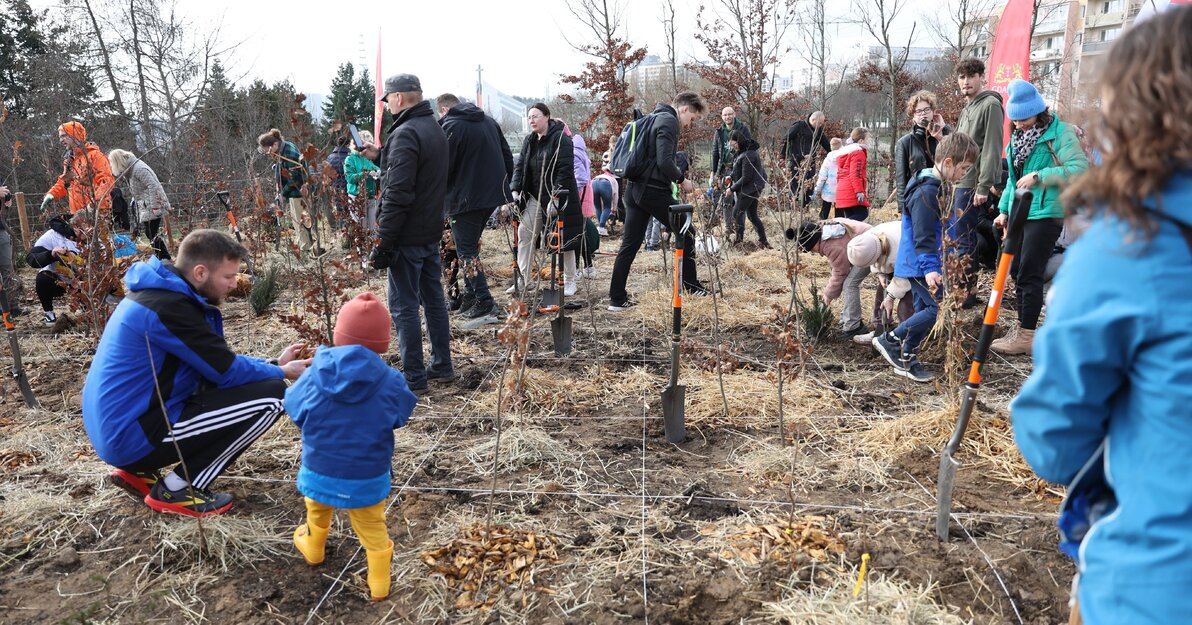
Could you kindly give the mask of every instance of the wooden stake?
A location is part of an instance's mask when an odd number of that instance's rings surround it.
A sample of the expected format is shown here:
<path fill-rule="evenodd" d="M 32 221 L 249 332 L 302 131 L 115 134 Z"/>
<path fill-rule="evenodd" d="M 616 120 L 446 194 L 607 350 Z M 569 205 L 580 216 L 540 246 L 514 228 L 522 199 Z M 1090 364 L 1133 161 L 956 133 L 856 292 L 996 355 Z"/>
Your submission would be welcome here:
<path fill-rule="evenodd" d="M 23 245 L 25 250 L 30 249 L 30 229 L 29 222 L 26 210 L 25 196 L 23 192 L 17 192 L 15 195 L 17 210 L 21 231 Z"/>

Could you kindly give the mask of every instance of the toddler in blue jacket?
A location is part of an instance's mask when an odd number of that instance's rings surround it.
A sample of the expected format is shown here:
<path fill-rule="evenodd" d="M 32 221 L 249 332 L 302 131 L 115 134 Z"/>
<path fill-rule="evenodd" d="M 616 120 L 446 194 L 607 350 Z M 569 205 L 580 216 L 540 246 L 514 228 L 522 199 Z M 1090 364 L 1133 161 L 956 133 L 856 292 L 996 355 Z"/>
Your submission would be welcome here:
<path fill-rule="evenodd" d="M 285 409 L 302 433 L 302 457 L 296 486 L 305 497 L 307 520 L 294 531 L 294 543 L 310 566 L 321 564 L 334 509 L 347 509 L 352 526 L 366 552 L 368 568 L 367 580 L 373 602 L 388 597 L 393 544 L 389 537 L 385 517 L 385 502 L 391 490 L 391 460 L 395 446 L 392 430 L 405 425 L 417 401 L 402 373 L 388 366 L 379 355 L 389 348 L 391 319 L 386 307 L 369 291 L 344 304 L 338 315 L 334 333 L 334 347 L 318 349 L 310 366 L 285 395 Z"/>
<path fill-rule="evenodd" d="M 929 382 L 934 378 L 918 360 L 918 348 L 936 322 L 939 307 L 937 299 L 943 294 L 942 235 L 942 216 L 939 199 L 943 182 L 953 183 L 965 175 L 979 155 L 976 143 L 964 133 L 953 133 L 941 141 L 936 147 L 934 167 L 922 170 L 908 182 L 903 196 L 906 207 L 902 217 L 901 238 L 894 274 L 896 278 L 905 278 L 910 282 L 915 313 L 891 331 L 873 336 L 872 345 L 893 367 L 895 372 L 918 382 Z"/>

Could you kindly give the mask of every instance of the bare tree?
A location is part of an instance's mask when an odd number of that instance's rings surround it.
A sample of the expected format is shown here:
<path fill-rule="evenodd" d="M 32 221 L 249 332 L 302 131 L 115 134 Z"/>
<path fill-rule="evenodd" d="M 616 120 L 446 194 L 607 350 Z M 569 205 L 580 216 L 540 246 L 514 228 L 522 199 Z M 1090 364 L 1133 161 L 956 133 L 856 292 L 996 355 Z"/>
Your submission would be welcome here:
<path fill-rule="evenodd" d="M 84 5 L 92 27 L 92 34 L 97 42 L 100 56 L 102 60 L 102 68 L 113 92 L 113 98 L 117 113 L 123 117 L 127 117 L 127 112 L 120 93 L 120 84 L 116 78 L 113 63 L 106 44 L 103 38 L 103 32 L 97 19 L 90 0 L 84 0 Z"/>
<path fill-rule="evenodd" d="M 661 20 L 664 30 L 664 39 L 671 68 L 671 90 L 677 92 L 678 90 L 678 82 L 677 77 L 678 71 L 676 37 L 677 33 L 676 20 L 676 11 L 672 0 L 663 0 L 663 16 Z"/>
<path fill-rule="evenodd" d="M 828 29 L 830 25 L 842 23 L 856 23 L 852 20 L 828 20 L 826 14 L 827 0 L 809 0 L 802 11 L 797 23 L 799 34 L 796 47 L 811 72 L 809 85 L 815 93 L 813 100 L 817 109 L 824 110 L 828 108 L 828 104 L 843 87 L 845 75 L 848 67 L 847 63 L 837 66 L 833 62 L 833 55 L 828 43 Z M 835 66 L 840 76 L 834 86 L 830 86 L 827 79 L 828 71 Z"/>
<path fill-rule="evenodd" d="M 881 48 L 883 55 L 887 104 L 888 108 L 889 155 L 893 156 L 898 135 L 896 131 L 900 108 L 899 94 L 905 66 L 914 34 L 914 25 L 904 46 L 897 46 L 893 41 L 891 32 L 893 24 L 906 5 L 907 0 L 862 0 L 857 3 L 856 8 L 866 31 L 875 39 Z M 887 194 L 892 193 L 894 183 L 892 175 L 888 181 Z"/>
<path fill-rule="evenodd" d="M 920 18 L 933 39 L 948 51 L 949 56 L 958 59 L 964 56 L 964 53 L 975 45 L 979 29 L 974 27 L 977 22 L 989 13 L 993 0 L 950 0 L 944 8 L 936 6 L 920 14 Z"/>

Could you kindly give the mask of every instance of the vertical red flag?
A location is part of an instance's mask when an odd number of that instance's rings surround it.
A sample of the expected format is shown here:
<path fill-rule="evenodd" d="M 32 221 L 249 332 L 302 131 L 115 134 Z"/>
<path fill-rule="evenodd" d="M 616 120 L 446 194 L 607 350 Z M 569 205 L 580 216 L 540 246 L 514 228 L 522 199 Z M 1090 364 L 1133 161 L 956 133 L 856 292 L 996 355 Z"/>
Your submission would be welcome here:
<path fill-rule="evenodd" d="M 1030 34 L 1034 4 L 1032 0 L 1009 0 L 1002 13 L 995 34 L 987 74 L 988 88 L 1001 94 L 1004 102 L 1008 99 L 1008 84 L 1015 79 L 1030 80 L 1029 65 L 1031 39 Z M 1006 118 L 1004 132 L 1004 143 L 1008 143 L 1011 135 L 1009 129 L 1010 120 Z"/>
<path fill-rule="evenodd" d="M 381 30 L 379 27 L 378 32 L 377 50 L 375 76 L 375 94 L 374 129 L 374 142 L 379 145 L 381 138 L 381 129 L 384 109 L 383 104 L 380 100 L 384 95 L 384 78 L 382 73 L 381 56 Z"/>

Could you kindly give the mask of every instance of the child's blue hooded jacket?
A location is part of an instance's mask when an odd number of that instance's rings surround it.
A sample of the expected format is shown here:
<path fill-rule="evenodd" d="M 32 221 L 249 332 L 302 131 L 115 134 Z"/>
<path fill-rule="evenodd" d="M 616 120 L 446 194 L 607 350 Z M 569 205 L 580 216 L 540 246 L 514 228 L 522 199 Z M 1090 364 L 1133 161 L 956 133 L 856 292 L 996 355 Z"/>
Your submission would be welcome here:
<path fill-rule="evenodd" d="M 297 485 L 302 494 L 323 504 L 347 509 L 371 506 L 384 500 L 390 492 L 391 463 L 394 447 L 393 430 L 406 424 L 418 398 L 407 387 L 403 374 L 387 365 L 378 354 L 360 344 L 318 349 L 310 367 L 286 393 L 285 404 L 288 414 L 301 431 L 302 453 Z"/>

